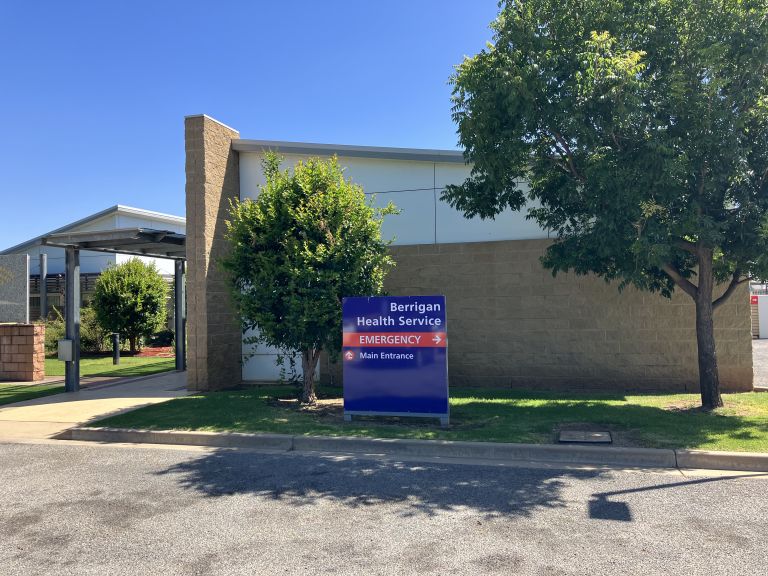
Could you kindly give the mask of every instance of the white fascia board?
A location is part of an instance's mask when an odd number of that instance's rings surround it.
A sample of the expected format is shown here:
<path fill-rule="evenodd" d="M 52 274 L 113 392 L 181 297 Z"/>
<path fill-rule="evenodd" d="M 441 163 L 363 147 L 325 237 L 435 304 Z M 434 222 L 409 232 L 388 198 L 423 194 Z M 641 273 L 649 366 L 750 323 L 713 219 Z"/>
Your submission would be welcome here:
<path fill-rule="evenodd" d="M 303 155 L 336 155 L 342 157 L 357 157 L 381 159 L 457 163 L 466 164 L 462 151 L 457 150 L 402 148 L 310 143 L 260 140 L 236 139 L 232 141 L 232 149 L 239 152 L 259 152 L 272 151 Z"/>
<path fill-rule="evenodd" d="M 142 209 L 123 205 L 118 205 L 116 206 L 118 214 L 125 214 L 138 216 L 156 220 L 160 220 L 185 225 L 186 223 L 186 218 L 181 216 L 177 216 L 159 212 Z"/>

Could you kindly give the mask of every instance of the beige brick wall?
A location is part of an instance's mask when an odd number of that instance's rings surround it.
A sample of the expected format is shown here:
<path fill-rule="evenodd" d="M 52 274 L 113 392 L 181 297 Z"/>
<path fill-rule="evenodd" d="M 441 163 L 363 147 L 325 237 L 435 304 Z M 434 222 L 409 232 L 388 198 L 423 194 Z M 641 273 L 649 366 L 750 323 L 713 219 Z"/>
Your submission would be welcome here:
<path fill-rule="evenodd" d="M 45 326 L 33 324 L 0 325 L 0 380 L 25 381 L 42 381 L 45 376 Z"/>
<path fill-rule="evenodd" d="M 546 240 L 511 241 L 392 247 L 398 265 L 387 278 L 386 289 L 393 295 L 446 294 L 449 338 L 449 377 L 451 386 L 488 386 L 559 389 L 655 390 L 699 391 L 693 301 L 681 292 L 670 299 L 629 288 L 622 292 L 597 277 L 560 274 L 554 278 L 538 261 L 550 241 Z M 723 390 L 750 390 L 752 386 L 752 359 L 748 289 L 744 285 L 715 313 L 717 349 Z M 323 363 L 325 379 L 340 381 L 339 365 Z"/>
<path fill-rule="evenodd" d="M 689 296 L 678 292 L 671 300 L 630 288 L 621 293 L 597 277 L 562 274 L 554 278 L 539 262 L 549 240 L 520 240 L 512 241 L 392 247 L 398 265 L 386 280 L 386 289 L 393 295 L 443 294 L 447 297 L 449 340 L 449 378 L 452 386 L 495 386 L 523 388 L 698 391 L 694 306 Z M 230 306 L 229 294 L 217 262 L 228 250 L 223 237 L 229 198 L 239 198 L 239 160 L 230 143 L 239 133 L 207 117 L 197 116 L 185 118 L 187 197 L 188 388 L 195 391 L 230 387 L 241 383 L 241 331 Z M 752 389 L 751 319 L 747 285 L 741 287 L 715 315 L 718 358 L 723 389 L 732 391 Z M 340 383 L 340 366 L 322 359 L 322 379 Z"/>
<path fill-rule="evenodd" d="M 188 389 L 193 390 L 210 390 L 237 386 L 241 381 L 241 334 L 238 323 L 231 309 L 228 290 L 217 262 L 226 252 L 227 246 L 223 237 L 229 199 L 239 199 L 239 167 L 238 154 L 230 148 L 232 139 L 240 137 L 238 132 L 205 116 L 193 116 L 185 118 L 187 246 L 187 343 Z"/>

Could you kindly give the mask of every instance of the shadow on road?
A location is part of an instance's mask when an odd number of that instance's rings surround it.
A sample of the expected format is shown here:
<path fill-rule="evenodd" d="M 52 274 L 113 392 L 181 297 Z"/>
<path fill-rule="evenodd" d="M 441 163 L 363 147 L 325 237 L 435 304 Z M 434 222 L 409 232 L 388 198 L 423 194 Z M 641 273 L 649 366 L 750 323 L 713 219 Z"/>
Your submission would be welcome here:
<path fill-rule="evenodd" d="M 312 456 L 260 455 L 244 452 L 221 450 L 173 466 L 159 474 L 173 476 L 182 487 L 213 497 L 243 494 L 274 500 L 296 506 L 312 506 L 324 501 L 332 501 L 353 508 L 384 504 L 398 504 L 403 516 L 431 515 L 461 509 L 470 509 L 490 517 L 528 516 L 539 509 L 566 507 L 561 493 L 568 479 L 587 479 L 600 477 L 603 472 L 467 466 Z"/>
<path fill-rule="evenodd" d="M 595 519 L 622 521 L 632 521 L 632 516 L 629 505 L 625 502 L 608 500 L 609 498 L 623 495 L 681 488 L 692 486 L 717 482 L 717 483 L 743 479 L 744 475 L 733 475 L 731 476 L 722 476 L 689 480 L 678 482 L 639 487 L 629 489 L 606 492 L 594 493 L 589 503 L 589 517 Z M 760 473 L 753 473 L 751 477 L 768 477 L 768 475 Z"/>

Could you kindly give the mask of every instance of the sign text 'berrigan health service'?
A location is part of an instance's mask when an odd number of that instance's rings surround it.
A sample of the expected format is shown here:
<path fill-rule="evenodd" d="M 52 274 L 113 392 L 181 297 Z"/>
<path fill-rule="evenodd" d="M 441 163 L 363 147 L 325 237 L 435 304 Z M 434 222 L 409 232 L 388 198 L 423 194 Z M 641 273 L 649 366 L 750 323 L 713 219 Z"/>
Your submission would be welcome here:
<path fill-rule="evenodd" d="M 447 334 L 445 296 L 414 296 L 410 297 L 352 297 L 343 299 L 343 347 L 345 415 L 363 414 L 435 416 L 447 423 L 448 411 L 447 357 Z"/>

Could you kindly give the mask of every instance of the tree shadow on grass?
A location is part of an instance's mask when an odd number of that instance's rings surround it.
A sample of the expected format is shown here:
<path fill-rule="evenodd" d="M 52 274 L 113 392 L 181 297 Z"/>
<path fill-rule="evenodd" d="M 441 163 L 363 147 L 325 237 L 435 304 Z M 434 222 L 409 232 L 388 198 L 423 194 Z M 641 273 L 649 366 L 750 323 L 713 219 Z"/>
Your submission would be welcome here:
<path fill-rule="evenodd" d="M 165 362 L 132 365 L 116 369 L 111 368 L 89 372 L 85 377 L 128 377 L 152 375 L 175 370 L 175 364 L 173 358 Z"/>
<path fill-rule="evenodd" d="M 100 377 L 134 377 L 157 374 L 175 370 L 175 359 L 154 357 L 148 358 L 137 357 L 140 361 L 136 363 L 131 362 L 132 356 L 123 357 L 121 364 L 115 366 L 111 362 L 98 364 L 89 363 L 90 360 L 105 360 L 105 358 L 89 356 L 81 359 L 80 374 L 81 378 Z M 46 370 L 46 376 L 64 377 L 64 366 L 58 366 L 54 369 Z"/>
<path fill-rule="evenodd" d="M 0 383 L 0 407 L 10 404 L 39 398 L 59 393 L 64 391 L 64 386 L 54 384 L 26 385 L 17 385 Z"/>
<path fill-rule="evenodd" d="M 613 404 L 585 399 L 556 399 L 556 401 L 536 404 L 497 403 L 474 401 L 457 406 L 451 413 L 457 432 L 464 425 L 483 428 L 483 434 L 489 439 L 514 437 L 529 434 L 549 435 L 554 441 L 554 433 L 560 428 L 575 423 L 593 424 L 597 428 L 619 432 L 623 441 L 619 444 L 664 448 L 698 448 L 714 441 L 732 441 L 737 444 L 748 443 L 740 449 L 750 450 L 749 441 L 754 442 L 753 450 L 765 449 L 768 444 L 768 419 L 715 412 L 709 413 L 698 410 L 672 410 L 662 407 L 646 406 L 635 404 Z"/>
<path fill-rule="evenodd" d="M 329 501 L 353 508 L 381 505 L 396 505 L 400 516 L 433 516 L 441 513 L 467 509 L 482 514 L 485 518 L 526 517 L 539 510 L 565 507 L 562 491 L 570 480 L 582 480 L 600 477 L 604 472 L 593 470 L 561 470 L 455 465 L 427 462 L 421 463 L 310 455 L 268 455 L 228 450 L 220 450 L 177 464 L 157 474 L 171 476 L 180 486 L 212 498 L 231 495 L 246 494 L 299 507 L 316 505 L 323 501 Z"/>
<path fill-rule="evenodd" d="M 700 410 L 697 395 L 690 406 L 688 400 L 666 392 L 635 394 L 641 398 L 669 398 L 669 405 L 646 405 L 635 403 L 624 392 L 586 391 L 573 392 L 513 390 L 507 389 L 451 388 L 451 399 L 462 401 L 451 406 L 451 427 L 446 433 L 438 432 L 440 438 L 516 442 L 554 442 L 559 429 L 593 429 L 614 431 L 614 446 L 636 446 L 662 448 L 706 448 L 715 442 L 729 446 L 721 449 L 734 449 L 754 451 L 768 451 L 768 417 L 761 416 L 759 410 L 750 416 L 726 411 L 738 407 L 725 396 L 726 410 L 707 412 Z M 402 422 L 403 426 L 416 427 L 417 423 Z"/>

